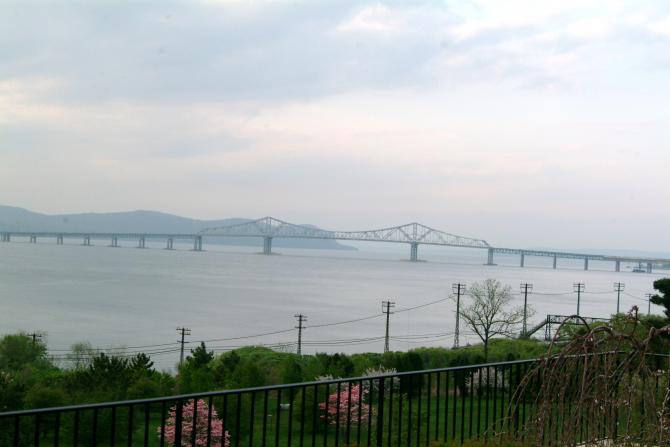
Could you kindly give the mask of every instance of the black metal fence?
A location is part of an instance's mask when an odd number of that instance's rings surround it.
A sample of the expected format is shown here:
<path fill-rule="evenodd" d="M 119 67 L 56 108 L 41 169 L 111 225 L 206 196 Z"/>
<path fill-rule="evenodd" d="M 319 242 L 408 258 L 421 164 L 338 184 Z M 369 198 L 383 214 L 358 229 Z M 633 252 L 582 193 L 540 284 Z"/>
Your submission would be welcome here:
<path fill-rule="evenodd" d="M 518 386 L 537 360 L 528 360 L 364 377 L 184 395 L 161 398 L 0 413 L 0 446 L 244 446 L 428 446 L 463 442 L 472 438 L 487 438 L 516 431 L 532 413 L 534 404 L 533 387 L 526 385 L 523 390 L 528 396 L 516 394 Z"/>
<path fill-rule="evenodd" d="M 615 439 L 634 440 L 640 445 L 667 445 L 670 440 L 670 356 L 631 350 L 573 355 L 560 355 L 540 360 L 528 360 L 265 387 L 185 395 L 151 399 L 0 413 L 0 446 L 223 446 L 349 446 L 431 446 L 457 445 L 473 439 L 514 441 L 502 445 L 536 445 L 561 446 Z"/>

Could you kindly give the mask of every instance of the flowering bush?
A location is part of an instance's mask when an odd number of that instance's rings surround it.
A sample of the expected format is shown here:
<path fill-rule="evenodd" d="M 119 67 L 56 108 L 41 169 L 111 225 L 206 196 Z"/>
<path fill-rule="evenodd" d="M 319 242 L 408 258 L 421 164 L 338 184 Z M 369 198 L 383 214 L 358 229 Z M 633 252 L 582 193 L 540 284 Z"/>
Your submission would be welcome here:
<path fill-rule="evenodd" d="M 364 390 L 369 391 L 371 384 L 374 391 L 377 392 L 381 381 L 384 380 L 384 385 L 387 390 L 389 387 L 394 391 L 399 390 L 401 381 L 399 377 L 394 377 L 390 378 L 380 379 L 363 382 Z M 373 378 L 386 375 L 393 375 L 397 374 L 396 368 L 386 368 L 380 365 L 380 366 L 376 368 L 372 367 L 365 370 L 363 374 L 364 377 Z"/>
<path fill-rule="evenodd" d="M 367 421 L 370 413 L 370 405 L 364 402 L 368 394 L 368 390 L 362 389 L 360 385 L 346 385 L 340 389 L 339 396 L 339 407 L 338 404 L 338 393 L 337 391 L 329 395 L 327 402 L 323 402 L 319 404 L 320 409 L 326 413 L 321 418 L 327 418 L 330 425 L 336 425 L 338 421 L 338 414 L 340 426 L 347 423 L 347 418 L 350 417 L 350 421 Z"/>
<path fill-rule="evenodd" d="M 209 409 L 208 405 L 201 398 L 197 402 L 197 418 L 195 422 L 196 439 L 195 446 L 207 446 Z M 191 446 L 193 434 L 194 424 L 194 401 L 189 399 L 182 407 L 182 416 L 181 447 Z M 230 436 L 228 432 L 223 430 L 223 422 L 219 417 L 213 405 L 211 411 L 211 419 L 210 446 L 215 447 L 229 447 L 230 443 Z M 162 428 L 164 428 L 166 445 L 174 447 L 175 443 L 176 421 L 176 406 L 171 408 L 165 427 L 158 427 L 157 431 L 160 438 Z"/>

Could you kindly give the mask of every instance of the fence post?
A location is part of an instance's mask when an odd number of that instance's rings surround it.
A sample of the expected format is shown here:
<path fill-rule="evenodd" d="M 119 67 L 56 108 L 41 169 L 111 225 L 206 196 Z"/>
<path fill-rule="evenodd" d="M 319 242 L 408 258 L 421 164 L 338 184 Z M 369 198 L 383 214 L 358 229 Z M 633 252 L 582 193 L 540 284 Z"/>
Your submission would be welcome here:
<path fill-rule="evenodd" d="M 378 396 L 378 403 L 377 426 L 377 441 L 376 443 L 377 447 L 383 447 L 383 439 L 384 417 L 384 408 L 385 378 L 380 378 Z"/>
<path fill-rule="evenodd" d="M 183 416 L 183 404 L 182 400 L 178 400 L 176 406 L 175 411 L 176 409 L 175 418 L 175 425 L 174 446 L 180 446 L 182 442 L 182 428 L 183 420 L 182 422 Z"/>

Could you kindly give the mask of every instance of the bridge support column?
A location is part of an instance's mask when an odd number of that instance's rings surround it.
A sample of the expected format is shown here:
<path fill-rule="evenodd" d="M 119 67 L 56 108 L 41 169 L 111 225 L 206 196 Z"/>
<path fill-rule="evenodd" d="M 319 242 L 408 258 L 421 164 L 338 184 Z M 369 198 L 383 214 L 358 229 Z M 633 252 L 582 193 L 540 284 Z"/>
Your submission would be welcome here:
<path fill-rule="evenodd" d="M 525 253 L 522 252 L 520 255 L 520 267 L 524 267 L 525 263 Z"/>
<path fill-rule="evenodd" d="M 116 236 L 112 236 L 111 239 L 110 247 L 118 247 L 118 237 Z"/>
<path fill-rule="evenodd" d="M 91 246 L 91 237 L 89 236 L 84 236 L 83 243 L 84 246 Z"/>
<path fill-rule="evenodd" d="M 646 271 L 648 273 L 652 273 L 652 263 L 648 262 L 647 264 Z"/>
<path fill-rule="evenodd" d="M 486 265 L 496 265 L 494 262 L 494 252 L 492 248 L 489 248 L 488 251 L 487 261 Z"/>
<path fill-rule="evenodd" d="M 146 241 L 144 236 L 139 237 L 138 246 L 137 248 L 141 248 L 142 249 L 146 248 Z"/>
<path fill-rule="evenodd" d="M 59 245 L 63 245 L 63 235 L 57 235 L 56 240 L 56 244 Z"/>
<path fill-rule="evenodd" d="M 586 257 L 584 259 L 584 269 L 585 271 L 588 270 L 589 263 L 589 259 L 590 258 Z"/>
<path fill-rule="evenodd" d="M 194 239 L 194 244 L 193 251 L 202 251 L 202 236 L 196 236 Z"/>
<path fill-rule="evenodd" d="M 174 239 L 172 238 L 168 238 L 167 241 L 166 249 L 169 250 L 173 250 L 174 248 Z"/>
<path fill-rule="evenodd" d="M 556 269 L 557 267 L 557 257 L 555 254 L 553 257 L 553 269 Z"/>
<path fill-rule="evenodd" d="M 418 261 L 418 248 L 419 244 L 415 242 L 414 242 L 410 244 L 410 261 L 414 262 Z"/>
<path fill-rule="evenodd" d="M 615 272 L 620 272 L 620 266 L 621 262 L 620 260 L 616 260 L 615 263 Z"/>
<path fill-rule="evenodd" d="M 271 237 L 265 236 L 267 237 L 263 237 L 263 253 L 264 255 L 268 255 L 272 254 L 272 237 Z"/>

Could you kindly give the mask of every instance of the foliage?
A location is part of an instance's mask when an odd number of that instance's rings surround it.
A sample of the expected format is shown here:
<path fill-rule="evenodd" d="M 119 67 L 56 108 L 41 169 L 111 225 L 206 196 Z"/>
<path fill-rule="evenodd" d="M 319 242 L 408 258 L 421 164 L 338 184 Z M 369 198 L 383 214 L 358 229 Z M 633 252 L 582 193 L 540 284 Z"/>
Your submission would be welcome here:
<path fill-rule="evenodd" d="M 511 287 L 502 285 L 497 279 L 487 279 L 481 283 L 474 282 L 470 288 L 469 295 L 472 300 L 470 304 L 460 309 L 459 314 L 466 324 L 483 342 L 485 360 L 488 360 L 488 347 L 490 339 L 497 336 L 503 336 L 512 337 L 514 326 L 520 323 L 523 318 L 523 308 L 518 308 L 508 311 L 504 308 L 512 301 Z"/>
<path fill-rule="evenodd" d="M 557 353 L 549 347 L 548 355 L 524 379 L 513 400 L 515 411 L 528 399 L 535 400 L 535 416 L 524 425 L 517 436 L 532 443 L 544 441 L 548 424 L 554 424 L 553 441 L 556 445 L 573 445 L 574 439 L 581 439 L 585 446 L 603 439 L 634 439 L 641 445 L 668 445 L 670 438 L 667 428 L 670 424 L 668 387 L 658 384 L 667 384 L 670 379 L 667 358 L 652 355 L 654 342 L 668 344 L 662 338 L 670 332 L 670 325 L 658 328 L 638 317 L 638 309 L 635 305 L 628 315 L 615 318 L 612 322 L 591 327 L 584 321 L 585 331 L 577 334 Z M 566 323 L 559 327 L 554 339 L 558 339 Z"/>
<path fill-rule="evenodd" d="M 327 402 L 320 403 L 319 407 L 324 413 L 321 417 L 327 419 L 329 424 L 334 425 L 338 424 L 342 427 L 346 425 L 347 420 L 367 422 L 370 412 L 370 406 L 367 402 L 368 391 L 357 384 L 346 384 L 340 387 L 339 393 L 336 391 L 329 395 Z"/>
<path fill-rule="evenodd" d="M 92 346 L 90 342 L 78 342 L 71 345 L 70 352 L 65 356 L 71 367 L 76 369 L 88 367 L 92 363 L 93 359 L 96 355 L 96 350 Z"/>
<path fill-rule="evenodd" d="M 186 360 L 187 364 L 188 364 L 195 368 L 200 368 L 208 365 L 214 358 L 214 353 L 211 351 L 207 351 L 205 343 L 201 342 L 199 346 L 191 350 L 191 356 L 187 356 Z"/>
<path fill-rule="evenodd" d="M 659 293 L 651 297 L 651 303 L 665 307 L 664 313 L 669 320 L 670 318 L 670 278 L 657 279 L 659 280 L 654 281 L 653 286 Z"/>
<path fill-rule="evenodd" d="M 181 442 L 181 446 L 191 446 L 194 433 L 194 424 L 195 426 L 195 446 L 229 447 L 230 443 L 230 436 L 228 432 L 223 430 L 223 422 L 219 417 L 216 410 L 212 405 L 211 412 L 211 422 L 208 426 L 210 408 L 204 400 L 200 399 L 195 404 L 193 400 L 187 401 L 182 407 Z M 168 446 L 175 446 L 175 442 L 177 425 L 177 407 L 175 406 L 170 409 L 169 416 L 164 427 L 160 426 L 157 429 L 159 439 L 164 430 L 165 439 Z M 210 430 L 210 438 L 208 443 L 208 430 Z"/>
<path fill-rule="evenodd" d="M 0 370 L 7 371 L 20 371 L 27 367 L 45 367 L 49 364 L 46 358 L 46 346 L 40 340 L 34 341 L 26 334 L 20 333 L 13 335 L 6 335 L 0 341 Z"/>

